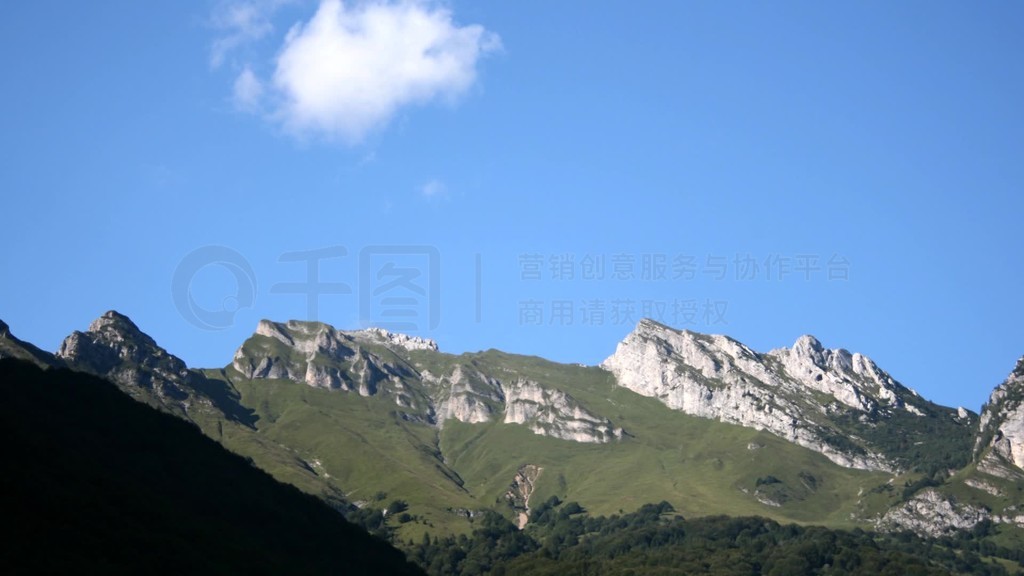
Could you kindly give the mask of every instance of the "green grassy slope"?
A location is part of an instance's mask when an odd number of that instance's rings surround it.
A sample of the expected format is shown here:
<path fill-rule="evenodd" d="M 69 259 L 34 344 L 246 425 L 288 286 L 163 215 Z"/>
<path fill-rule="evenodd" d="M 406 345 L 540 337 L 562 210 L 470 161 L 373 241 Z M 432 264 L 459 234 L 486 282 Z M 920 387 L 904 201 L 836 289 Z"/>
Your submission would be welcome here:
<path fill-rule="evenodd" d="M 492 373 L 509 370 L 568 392 L 590 410 L 608 417 L 628 433 L 623 440 L 602 445 L 573 443 L 534 435 L 521 427 L 494 423 L 470 425 L 454 422 L 447 424 L 442 435 L 442 448 L 452 464 L 466 480 L 468 486 L 486 502 L 500 495 L 517 467 L 528 462 L 544 467 L 534 496 L 542 500 L 552 495 L 579 502 L 597 514 L 631 510 L 647 502 L 667 500 L 686 516 L 716 513 L 736 515 L 757 514 L 789 521 L 850 524 L 850 514 L 857 510 L 858 492 L 888 481 L 889 475 L 840 468 L 817 453 L 795 446 L 768 433 L 689 416 L 670 410 L 661 403 L 616 386 L 611 375 L 600 369 L 558 364 L 539 359 L 491 351 L 473 357 L 478 366 Z M 758 498 L 782 504 L 777 506 L 761 502 Z"/>
<path fill-rule="evenodd" d="M 382 396 L 361 396 L 356 393 L 313 388 L 299 383 L 280 380 L 246 380 L 231 368 L 225 372 L 241 395 L 241 402 L 255 411 L 257 436 L 239 430 L 224 443 L 234 450 L 253 457 L 261 467 L 282 480 L 299 476 L 305 489 L 318 484 L 305 477 L 309 471 L 332 489 L 343 492 L 347 501 L 385 506 L 372 501 L 379 492 L 407 500 L 412 506 L 411 513 L 422 517 L 423 521 L 441 525 L 448 530 L 459 530 L 459 517 L 447 509 L 479 509 L 479 503 L 462 487 L 459 475 L 446 465 L 438 448 L 438 431 L 431 426 L 404 420 L 392 399 Z M 287 446 L 291 459 L 264 452 L 260 440 L 274 447 Z"/>
<path fill-rule="evenodd" d="M 543 467 L 532 501 L 542 501 L 552 495 L 579 502 L 596 514 L 635 509 L 644 503 L 667 500 L 686 516 L 713 514 L 760 515 L 784 521 L 848 526 L 881 512 L 895 496 L 871 490 L 888 482 L 890 475 L 840 468 L 819 454 L 756 430 L 688 416 L 616 385 L 608 372 L 597 368 L 567 365 L 494 351 L 456 356 L 413 350 L 403 360 L 420 372 L 447 373 L 459 363 L 499 378 L 521 377 L 568 392 L 587 409 L 608 418 L 627 432 L 623 439 L 606 444 L 586 444 L 537 435 L 524 426 L 503 423 L 499 412 L 490 423 L 470 424 L 448 419 L 441 430 L 421 420 L 425 414 L 398 406 L 390 395 L 361 396 L 354 392 L 317 389 L 301 383 L 278 380 L 249 380 L 230 367 L 220 373 L 239 394 L 239 403 L 255 412 L 255 430 L 228 434 L 224 444 L 251 457 L 275 476 L 312 490 L 341 490 L 350 501 L 372 503 L 378 491 L 407 501 L 416 520 L 401 525 L 391 520 L 402 538 L 416 538 L 423 532 L 466 532 L 469 523 L 453 511 L 495 508 L 510 518 L 514 515 L 504 496 L 518 469 L 527 463 Z M 264 452 L 261 441 L 272 447 L 286 447 L 288 458 Z"/>

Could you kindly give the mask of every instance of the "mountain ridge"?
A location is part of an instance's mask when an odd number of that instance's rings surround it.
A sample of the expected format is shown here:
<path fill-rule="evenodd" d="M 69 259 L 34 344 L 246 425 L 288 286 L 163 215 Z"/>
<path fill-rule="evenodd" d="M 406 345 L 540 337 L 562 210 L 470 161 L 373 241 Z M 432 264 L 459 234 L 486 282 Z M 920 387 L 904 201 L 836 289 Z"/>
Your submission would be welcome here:
<path fill-rule="evenodd" d="M 801 336 L 793 346 L 759 354 L 731 337 L 676 330 L 646 318 L 616 347 L 616 352 L 600 365 L 615 374 L 620 384 L 646 396 L 655 397 L 671 408 L 697 416 L 768 430 L 794 443 L 819 452 L 841 466 L 894 472 L 907 465 L 879 451 L 878 447 L 856 436 L 866 431 L 858 422 L 869 424 L 884 418 L 902 418 L 902 411 L 922 418 L 926 411 L 943 411 L 954 423 L 969 426 L 974 416 L 962 409 L 953 410 L 925 401 L 915 392 L 901 385 L 865 356 L 842 349 L 826 350 L 814 336 Z M 851 424 L 843 426 L 835 422 L 837 415 Z"/>
<path fill-rule="evenodd" d="M 1012 448 L 1016 438 L 1006 424 L 1024 416 L 1007 410 L 1001 420 L 989 415 L 987 429 L 976 413 L 932 404 L 885 372 L 866 356 L 826 347 L 813 336 L 801 336 L 793 346 L 760 353 L 727 336 L 676 330 L 645 318 L 600 368 L 565 364 L 493 350 L 455 355 L 441 352 L 434 341 L 375 329 L 346 331 L 322 323 L 261 321 L 223 369 L 192 369 L 158 345 L 125 316 L 112 311 L 65 340 L 53 361 L 109 378 L 130 396 L 190 421 L 232 450 L 245 454 L 277 477 L 342 508 L 372 503 L 371 493 L 384 491 L 408 498 L 420 519 L 393 527 L 412 537 L 433 524 L 454 529 L 475 510 L 496 508 L 516 517 L 515 501 L 506 499 L 522 469 L 545 469 L 533 487 L 536 497 L 576 497 L 595 510 L 612 512 L 640 493 L 669 500 L 688 513 L 763 514 L 783 520 L 943 531 L 984 519 L 1024 526 L 1012 510 L 1018 503 L 1010 488 L 1020 466 L 994 448 L 977 451 L 986 430 Z M 954 522 L 930 513 L 947 505 L 966 519 Z M 17 342 L 7 329 L 0 338 L 0 353 Z M 605 467 L 624 470 L 623 478 L 591 472 Z M 1012 473 L 992 475 L 984 462 L 994 462 Z M 630 477 L 649 486 L 639 492 L 626 481 Z"/>

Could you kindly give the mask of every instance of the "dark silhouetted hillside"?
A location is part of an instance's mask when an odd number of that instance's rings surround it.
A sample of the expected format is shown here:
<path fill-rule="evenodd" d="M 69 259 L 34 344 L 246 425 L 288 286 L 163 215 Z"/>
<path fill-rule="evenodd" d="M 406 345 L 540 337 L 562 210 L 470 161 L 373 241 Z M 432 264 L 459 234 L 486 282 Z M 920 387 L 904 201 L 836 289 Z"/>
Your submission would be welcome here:
<path fill-rule="evenodd" d="M 0 359 L 0 436 L 3 440 L 4 473 L 0 474 L 3 519 L 9 534 L 1 546 L 0 566 L 22 566 L 35 573 L 156 571 L 160 573 L 305 574 L 420 574 L 400 552 L 349 523 L 317 499 L 278 482 L 207 437 L 191 424 L 136 402 L 105 380 L 64 369 L 43 370 L 23 361 Z"/>

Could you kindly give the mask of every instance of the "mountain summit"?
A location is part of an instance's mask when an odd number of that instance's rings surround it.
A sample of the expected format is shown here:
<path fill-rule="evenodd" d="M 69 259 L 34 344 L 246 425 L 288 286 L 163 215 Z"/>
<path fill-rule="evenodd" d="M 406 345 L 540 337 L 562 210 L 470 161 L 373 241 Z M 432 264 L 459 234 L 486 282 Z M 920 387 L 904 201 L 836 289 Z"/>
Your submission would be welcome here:
<path fill-rule="evenodd" d="M 922 432 L 909 439 L 919 446 L 956 438 L 959 445 L 970 440 L 972 416 L 927 402 L 892 378 L 867 357 L 841 349 L 826 349 L 812 336 L 801 336 L 792 348 L 784 348 L 761 354 L 728 337 L 673 329 L 645 318 L 601 366 L 614 374 L 619 384 L 643 395 L 653 397 L 673 409 L 696 416 L 728 422 L 767 431 L 822 454 L 841 466 L 871 470 L 894 471 L 912 466 L 910 454 L 891 446 L 891 434 Z"/>

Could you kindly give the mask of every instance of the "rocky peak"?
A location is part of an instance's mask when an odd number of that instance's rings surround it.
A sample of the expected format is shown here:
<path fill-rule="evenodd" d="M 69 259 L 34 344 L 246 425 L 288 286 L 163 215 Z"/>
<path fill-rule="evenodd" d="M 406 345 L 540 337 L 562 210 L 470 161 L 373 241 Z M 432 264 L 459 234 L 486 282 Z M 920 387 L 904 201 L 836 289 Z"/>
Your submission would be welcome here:
<path fill-rule="evenodd" d="M 90 324 L 89 329 L 90 332 L 114 332 L 123 334 L 152 341 L 150 337 L 141 331 L 135 323 L 128 317 L 114 310 L 111 310 L 106 312 Z"/>
<path fill-rule="evenodd" d="M 905 403 L 903 398 L 915 396 L 865 356 L 842 349 L 829 349 L 811 335 L 801 336 L 793 346 L 761 354 L 728 337 L 674 329 L 645 318 L 617 347 L 615 353 L 600 365 L 614 374 L 619 385 L 658 399 L 671 408 L 694 415 L 770 431 L 790 441 L 820 452 L 841 465 L 862 468 L 889 470 L 894 468 L 884 456 L 853 440 L 831 419 L 833 415 L 852 410 L 855 421 L 902 409 L 914 415 L 924 414 L 912 403 Z"/>
<path fill-rule="evenodd" d="M 4 322 L 0 319 L 0 338 L 6 338 L 10 337 L 10 333 L 9 326 Z"/>
<path fill-rule="evenodd" d="M 151 337 L 143 332 L 126 316 L 114 311 L 108 311 L 91 323 L 87 331 L 71 333 L 62 343 L 56 356 L 64 361 L 72 368 L 94 374 L 112 381 L 134 398 L 157 406 L 186 418 L 199 377 L 189 371 L 184 362 L 157 345 Z"/>
<path fill-rule="evenodd" d="M 767 353 L 782 364 L 788 377 L 811 389 L 830 395 L 849 407 L 865 412 L 871 412 L 880 406 L 902 408 L 914 412 L 916 408 L 904 404 L 903 397 L 908 390 L 883 371 L 868 357 L 842 349 L 827 349 L 813 336 L 806 335 L 800 337 L 791 349 L 782 348 Z"/>
<path fill-rule="evenodd" d="M 75 332 L 61 343 L 57 356 L 71 360 L 82 361 L 83 346 L 92 346 L 94 354 L 103 354 L 98 348 L 105 348 L 105 353 L 113 354 L 122 359 L 142 363 L 156 348 L 160 348 L 152 337 L 140 330 L 130 318 L 115 311 L 108 311 L 92 322 L 86 332 Z M 87 337 L 89 343 L 83 342 L 83 337 Z"/>
<path fill-rule="evenodd" d="M 806 359 L 816 364 L 822 364 L 825 350 L 820 341 L 811 335 L 802 335 L 795 343 L 792 349 L 793 353 L 799 357 Z"/>

